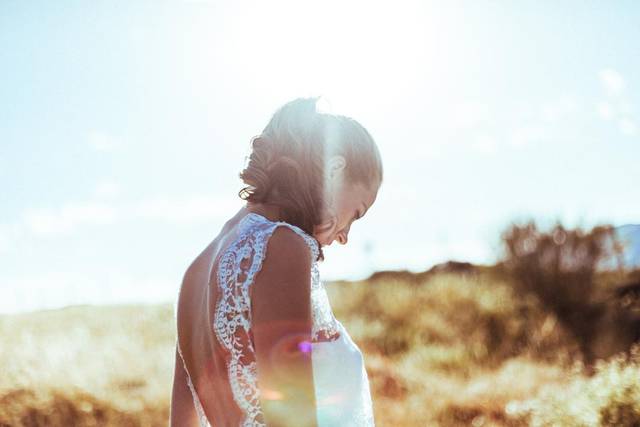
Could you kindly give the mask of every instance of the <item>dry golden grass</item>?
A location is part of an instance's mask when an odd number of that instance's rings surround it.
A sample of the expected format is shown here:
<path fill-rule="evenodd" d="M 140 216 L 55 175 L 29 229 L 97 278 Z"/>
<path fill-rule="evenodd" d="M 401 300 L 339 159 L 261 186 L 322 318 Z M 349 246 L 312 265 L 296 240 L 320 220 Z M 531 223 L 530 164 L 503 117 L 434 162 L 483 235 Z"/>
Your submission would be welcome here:
<path fill-rule="evenodd" d="M 601 364 L 595 376 L 589 378 L 581 368 L 576 343 L 534 299 L 516 295 L 508 283 L 486 272 L 473 276 L 442 274 L 426 277 L 420 282 L 389 278 L 384 281 L 341 282 L 327 284 L 334 311 L 364 353 L 372 389 L 377 426 L 497 426 L 607 425 L 637 426 L 640 419 L 639 360 L 617 360 Z M 66 309 L 0 317 L 2 344 L 0 348 L 0 426 L 167 426 L 175 340 L 172 305 L 156 306 L 74 307 Z"/>
<path fill-rule="evenodd" d="M 486 274 L 471 276 L 440 274 L 414 285 L 391 280 L 373 285 L 367 282 L 339 283 L 328 285 L 335 312 L 365 353 L 375 401 L 376 419 L 381 426 L 464 425 L 526 425 L 522 417 L 508 418 L 505 407 L 512 401 L 533 396 L 543 384 L 554 383 L 562 377 L 565 362 L 575 349 L 570 339 L 549 316 L 539 308 L 533 299 L 519 300 L 508 284 Z"/>
<path fill-rule="evenodd" d="M 528 417 L 530 426 L 579 426 L 594 427 L 598 426 L 617 427 L 636 427 L 640 425 L 640 345 L 636 343 L 628 354 L 619 354 L 606 361 L 599 361 L 596 365 L 596 373 L 591 377 L 586 377 L 577 370 L 573 370 L 568 374 L 566 383 L 550 384 L 534 398 L 520 403 L 512 408 L 513 412 Z"/>
<path fill-rule="evenodd" d="M 95 426 L 102 425 L 125 426 L 148 426 L 167 425 L 175 340 L 174 335 L 172 306 L 168 304 L 163 306 L 73 307 L 64 309 L 0 317 L 0 330 L 3 345 L 0 349 L 0 364 L 3 372 L 0 378 L 0 425 L 23 426 Z"/>

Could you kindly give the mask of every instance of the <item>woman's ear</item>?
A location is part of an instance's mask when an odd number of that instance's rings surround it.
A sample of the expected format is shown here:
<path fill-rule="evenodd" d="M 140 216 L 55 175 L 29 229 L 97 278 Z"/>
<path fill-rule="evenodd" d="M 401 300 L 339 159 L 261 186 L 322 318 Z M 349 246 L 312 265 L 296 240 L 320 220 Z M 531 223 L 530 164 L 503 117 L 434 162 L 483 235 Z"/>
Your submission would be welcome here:
<path fill-rule="evenodd" d="M 339 155 L 335 155 L 330 158 L 328 164 L 328 174 L 329 178 L 333 178 L 336 173 L 341 173 L 346 166 L 346 161 L 343 156 Z"/>

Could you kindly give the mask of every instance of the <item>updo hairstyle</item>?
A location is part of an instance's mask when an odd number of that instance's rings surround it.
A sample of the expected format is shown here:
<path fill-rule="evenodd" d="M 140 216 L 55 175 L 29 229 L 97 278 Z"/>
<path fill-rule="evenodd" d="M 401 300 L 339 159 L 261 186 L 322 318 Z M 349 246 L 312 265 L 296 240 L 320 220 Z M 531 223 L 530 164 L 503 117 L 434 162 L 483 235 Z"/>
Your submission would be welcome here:
<path fill-rule="evenodd" d="M 246 186 L 239 191 L 239 197 L 244 200 L 278 206 L 284 221 L 299 227 L 309 235 L 313 234 L 313 226 L 321 223 L 326 204 L 325 182 L 326 162 L 331 156 L 342 155 L 346 162 L 344 177 L 349 184 L 360 184 L 371 189 L 380 187 L 383 176 L 381 157 L 375 142 L 367 130 L 355 120 L 345 116 L 321 112 L 316 108 L 319 97 L 296 98 L 278 109 L 260 135 L 251 139 L 251 152 L 245 167 L 239 175 Z"/>

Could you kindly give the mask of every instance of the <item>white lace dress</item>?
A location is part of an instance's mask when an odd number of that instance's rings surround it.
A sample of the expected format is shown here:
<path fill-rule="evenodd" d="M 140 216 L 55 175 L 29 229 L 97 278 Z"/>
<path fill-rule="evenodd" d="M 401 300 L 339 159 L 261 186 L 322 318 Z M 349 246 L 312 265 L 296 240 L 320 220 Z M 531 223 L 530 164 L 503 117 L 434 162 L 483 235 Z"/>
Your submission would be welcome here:
<path fill-rule="evenodd" d="M 251 312 L 249 288 L 261 267 L 269 238 L 277 226 L 286 226 L 305 239 L 312 254 L 311 282 L 312 340 L 311 344 L 313 375 L 317 408 L 317 423 L 319 427 L 357 427 L 374 426 L 370 388 L 362 354 L 342 324 L 334 317 L 326 291 L 320 279 L 316 260 L 319 252 L 317 241 L 298 227 L 282 221 L 272 221 L 261 215 L 249 212 L 239 223 L 237 236 L 221 256 L 216 280 L 220 295 L 216 304 L 215 317 L 212 326 L 219 343 L 225 348 L 229 355 L 227 371 L 234 400 L 243 411 L 243 419 L 239 425 L 243 427 L 264 426 L 260 405 L 254 351 L 250 337 L 251 321 Z M 184 366 L 201 427 L 218 427 L 215 420 L 207 419 L 186 367 Z M 178 345 L 179 355 L 183 357 Z"/>

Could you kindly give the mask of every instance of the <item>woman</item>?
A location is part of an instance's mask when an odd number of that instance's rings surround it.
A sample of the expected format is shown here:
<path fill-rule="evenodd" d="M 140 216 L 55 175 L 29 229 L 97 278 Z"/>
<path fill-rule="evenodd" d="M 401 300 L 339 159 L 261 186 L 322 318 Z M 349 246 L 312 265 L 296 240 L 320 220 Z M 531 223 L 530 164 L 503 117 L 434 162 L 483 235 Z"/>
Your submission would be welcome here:
<path fill-rule="evenodd" d="M 319 278 L 317 263 L 324 259 L 322 248 L 335 240 L 344 245 L 354 221 L 363 217 L 375 200 L 382 181 L 383 171 L 379 151 L 370 134 L 356 121 L 348 117 L 320 112 L 316 109 L 317 98 L 299 98 L 284 105 L 275 113 L 262 133 L 253 139 L 248 163 L 239 176 L 246 185 L 238 195 L 248 202 L 223 227 L 220 233 L 191 264 L 184 275 L 176 310 L 177 328 L 176 358 L 171 406 L 171 426 L 374 426 L 369 384 L 361 353 L 343 326 L 333 315 L 326 292 Z"/>

